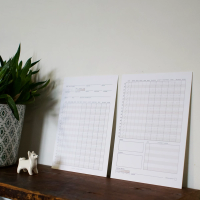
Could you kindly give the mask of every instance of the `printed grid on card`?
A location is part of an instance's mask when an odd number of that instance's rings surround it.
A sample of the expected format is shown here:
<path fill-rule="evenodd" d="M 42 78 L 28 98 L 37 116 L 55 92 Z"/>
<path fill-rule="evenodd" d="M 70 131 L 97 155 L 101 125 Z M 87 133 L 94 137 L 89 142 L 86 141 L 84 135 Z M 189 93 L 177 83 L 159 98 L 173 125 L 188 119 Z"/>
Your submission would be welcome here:
<path fill-rule="evenodd" d="M 56 161 L 58 165 L 59 164 L 70 166 L 92 169 L 99 170 L 103 170 L 103 161 L 106 141 L 108 122 L 110 107 L 110 103 L 82 102 L 66 102 L 62 109 L 61 116 L 61 120 L 59 124 L 59 133 L 58 138 L 59 146 L 56 152 L 59 155 Z"/>
<path fill-rule="evenodd" d="M 121 92 L 118 115 L 113 158 L 111 177 L 127 180 L 171 187 L 180 188 L 182 187 L 183 170 L 185 150 L 190 98 L 192 74 L 191 72 L 179 72 L 181 73 L 151 74 L 124 75 L 122 79 Z"/>
<path fill-rule="evenodd" d="M 184 105 L 184 103 L 186 82 L 185 78 L 181 80 L 160 80 L 156 81 L 140 80 L 136 81 L 128 82 L 124 84 L 123 100 L 123 107 L 121 117 L 122 115 L 122 120 L 119 133 L 121 138 L 125 138 L 140 139 L 161 141 L 180 142 L 181 138 L 182 124 Z"/>
<path fill-rule="evenodd" d="M 107 177 L 107 170 L 110 147 L 111 136 L 116 94 L 118 76 L 114 75 L 107 76 L 99 76 L 77 77 L 69 77 L 65 79 L 63 88 L 57 133 L 52 168 L 100 176 Z"/>

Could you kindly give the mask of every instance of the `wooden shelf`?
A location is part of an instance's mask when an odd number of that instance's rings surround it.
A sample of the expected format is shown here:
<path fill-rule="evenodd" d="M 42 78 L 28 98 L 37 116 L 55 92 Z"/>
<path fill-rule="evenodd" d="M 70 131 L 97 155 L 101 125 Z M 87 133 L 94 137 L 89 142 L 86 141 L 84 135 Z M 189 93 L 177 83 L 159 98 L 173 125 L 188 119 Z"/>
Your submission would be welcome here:
<path fill-rule="evenodd" d="M 50 166 L 40 165 L 38 166 L 39 174 L 37 175 L 29 176 L 28 173 L 22 172 L 19 174 L 16 173 L 17 166 L 15 166 L 0 168 L 0 196 L 1 196 L 13 199 L 28 200 L 34 199 L 35 200 L 105 200 L 153 200 L 200 200 L 200 190 L 197 190 L 185 188 L 181 189 L 183 190 L 151 185 L 133 182 L 119 180 L 88 175 L 57 170 L 53 169 L 52 170 Z"/>

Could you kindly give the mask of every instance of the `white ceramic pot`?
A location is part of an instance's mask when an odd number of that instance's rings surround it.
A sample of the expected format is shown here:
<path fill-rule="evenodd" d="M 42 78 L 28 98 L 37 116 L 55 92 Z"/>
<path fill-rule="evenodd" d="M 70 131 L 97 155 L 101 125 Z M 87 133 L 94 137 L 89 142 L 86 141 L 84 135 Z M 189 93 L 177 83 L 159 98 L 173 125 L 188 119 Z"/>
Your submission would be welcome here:
<path fill-rule="evenodd" d="M 16 163 L 18 156 L 18 152 L 21 136 L 22 129 L 23 125 L 25 110 L 26 106 L 24 105 L 16 105 L 19 113 L 19 121 L 15 118 L 10 108 L 7 104 L 0 104 L 0 167 L 2 167 L 12 165 Z"/>

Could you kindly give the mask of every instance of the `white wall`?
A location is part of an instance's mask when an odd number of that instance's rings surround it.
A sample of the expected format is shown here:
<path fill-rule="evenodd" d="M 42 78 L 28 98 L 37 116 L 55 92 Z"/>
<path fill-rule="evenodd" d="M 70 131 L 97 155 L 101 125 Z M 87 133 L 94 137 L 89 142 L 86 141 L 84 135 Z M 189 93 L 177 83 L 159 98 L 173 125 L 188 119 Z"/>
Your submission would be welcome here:
<path fill-rule="evenodd" d="M 24 61 L 32 56 L 34 60 L 38 59 L 42 59 L 39 65 L 41 69 L 40 73 L 42 78 L 49 76 L 55 84 L 51 93 L 47 96 L 46 94 L 34 105 L 27 108 L 26 115 L 20 148 L 19 156 L 26 156 L 28 150 L 35 150 L 39 155 L 39 163 L 49 165 L 51 165 L 52 161 L 57 125 L 63 78 L 67 76 L 92 75 L 119 74 L 121 79 L 121 74 L 132 73 L 175 72 L 184 71 L 193 71 L 193 82 L 191 112 L 191 116 L 186 154 L 186 160 L 184 174 L 184 186 L 192 188 L 200 189 L 200 136 L 199 131 L 200 127 L 199 123 L 200 117 L 200 71 L 199 67 L 200 61 L 200 0 L 162 0 L 98 0 L 42 0 L 44 1 L 36 0 L 32 1 L 22 0 L 15 1 L 7 0 L 8 1 L 0 0 L 1 5 L 0 18 L 0 55 L 7 59 L 14 54 L 20 41 L 22 45 L 22 52 L 21 57 Z"/>

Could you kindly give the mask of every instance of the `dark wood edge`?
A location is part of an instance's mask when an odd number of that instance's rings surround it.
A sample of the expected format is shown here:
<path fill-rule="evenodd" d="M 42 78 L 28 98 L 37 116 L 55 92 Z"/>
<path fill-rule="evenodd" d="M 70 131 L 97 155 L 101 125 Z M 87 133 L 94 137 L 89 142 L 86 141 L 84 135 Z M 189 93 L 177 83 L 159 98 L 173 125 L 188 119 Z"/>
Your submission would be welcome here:
<path fill-rule="evenodd" d="M 187 194 L 184 196 L 179 199 L 181 200 L 200 200 L 200 190 L 198 190 L 194 189 L 191 193 Z"/>
<path fill-rule="evenodd" d="M 49 195 L 45 195 L 40 193 L 36 191 L 32 191 L 21 188 L 16 187 L 8 184 L 0 183 L 0 196 L 8 198 L 15 200 L 33 200 L 31 199 L 38 200 L 70 200 L 65 198 L 60 198 Z"/>

